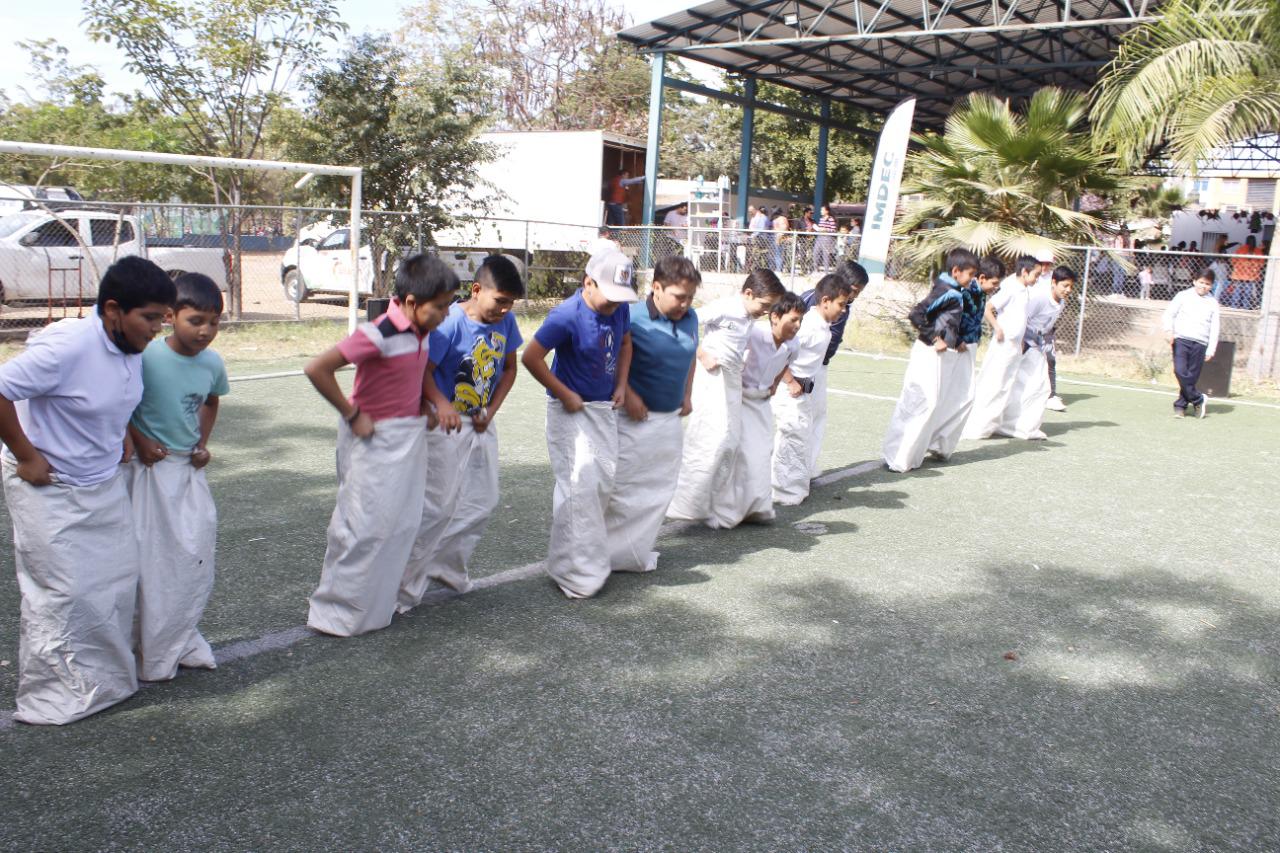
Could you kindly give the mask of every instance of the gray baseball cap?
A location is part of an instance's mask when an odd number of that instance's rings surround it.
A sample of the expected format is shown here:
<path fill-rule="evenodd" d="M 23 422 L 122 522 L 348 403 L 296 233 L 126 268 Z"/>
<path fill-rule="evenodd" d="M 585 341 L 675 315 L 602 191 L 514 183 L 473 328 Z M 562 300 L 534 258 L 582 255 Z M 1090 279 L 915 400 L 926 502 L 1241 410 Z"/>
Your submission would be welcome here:
<path fill-rule="evenodd" d="M 585 274 L 595 281 L 601 292 L 610 302 L 637 302 L 639 298 L 635 288 L 633 263 L 625 254 L 615 249 L 604 249 L 591 256 L 586 265 Z"/>

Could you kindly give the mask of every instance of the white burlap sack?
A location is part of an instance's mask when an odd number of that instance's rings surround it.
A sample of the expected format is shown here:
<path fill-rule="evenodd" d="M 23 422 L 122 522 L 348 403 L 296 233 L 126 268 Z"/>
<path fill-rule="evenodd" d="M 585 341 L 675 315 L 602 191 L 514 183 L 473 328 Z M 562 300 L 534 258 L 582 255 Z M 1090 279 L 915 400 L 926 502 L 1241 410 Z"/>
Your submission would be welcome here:
<path fill-rule="evenodd" d="M 692 390 L 693 410 L 687 421 L 677 488 L 668 511 L 668 517 L 684 520 L 704 520 L 711 517 L 714 497 L 723 493 L 731 477 L 740 442 L 742 393 L 741 370 L 725 365 L 710 373 L 697 363 Z"/>
<path fill-rule="evenodd" d="M 975 383 L 976 346 L 970 346 L 963 352 L 948 351 L 944 354 L 941 379 L 942 386 L 934 420 L 933 436 L 928 449 L 949 460 L 957 448 L 966 422 L 972 409 Z"/>
<path fill-rule="evenodd" d="M 387 419 L 376 423 L 374 435 L 367 439 L 358 439 L 344 422 L 340 422 L 337 443 L 338 489 L 336 503 L 327 532 L 327 548 L 319 586 L 311 596 L 307 626 L 325 633 L 340 636 L 353 636 L 388 626 L 395 612 L 397 595 L 422 517 L 423 484 L 427 475 L 427 437 L 425 417 Z"/>
<path fill-rule="evenodd" d="M 1047 360 L 1039 348 L 1030 348 L 1021 358 L 1004 415 L 996 433 L 1022 439 L 1042 439 L 1046 437 L 1041 428 L 1050 392 Z"/>
<path fill-rule="evenodd" d="M 568 413 L 557 399 L 548 401 L 546 431 L 551 466 L 555 480 L 552 520 L 546 570 L 568 597 L 589 598 L 602 588 L 611 570 L 609 544 L 606 540 L 605 514 L 614 490 L 618 452 L 618 414 L 610 402 L 589 402 L 577 413 Z"/>
<path fill-rule="evenodd" d="M 776 428 L 773 447 L 771 477 L 773 502 L 782 505 L 798 505 L 808 498 L 810 487 L 810 447 L 812 427 L 811 406 L 808 393 L 793 398 L 784 382 L 778 388 L 771 401 Z"/>
<path fill-rule="evenodd" d="M 971 411 L 962 434 L 965 439 L 982 439 L 992 436 L 1003 421 L 1005 410 L 1008 405 L 1013 384 L 1021 359 L 1021 337 L 998 342 L 993 340 L 987 350 L 978 375 Z"/>
<path fill-rule="evenodd" d="M 68 724 L 129 698 L 138 688 L 132 636 L 139 570 L 137 544 L 132 532 L 129 497 L 123 472 L 97 485 L 78 487 L 63 484 L 35 487 L 20 479 L 7 453 L 2 467 L 6 505 L 14 525 L 15 566 L 21 599 L 15 720 L 33 724 Z"/>
<path fill-rule="evenodd" d="M 907 472 L 921 465 L 933 435 L 934 419 L 940 397 L 943 357 L 931 346 L 916 339 L 912 347 L 903 382 L 903 386 L 882 443 L 882 458 L 890 469 L 897 472 Z"/>
<path fill-rule="evenodd" d="M 816 478 L 822 473 L 820 458 L 827 420 L 828 402 L 828 365 L 821 365 L 814 377 L 814 387 L 810 395 L 810 407 L 812 422 L 811 432 L 812 438 L 809 445 L 809 461 L 810 479 Z"/>
<path fill-rule="evenodd" d="M 659 555 L 654 549 L 658 533 L 675 490 L 682 457 L 682 424 L 678 412 L 650 412 L 646 420 L 635 421 L 620 412 L 617 417 L 618 455 L 613 491 L 605 513 L 606 541 L 610 549 L 610 566 L 613 571 L 644 572 L 656 569 Z"/>
<path fill-rule="evenodd" d="M 135 459 L 126 467 L 133 510 L 134 529 L 138 544 L 140 565 L 136 625 L 136 633 L 139 679 L 151 681 L 167 680 L 176 676 L 179 665 L 211 669 L 216 668 L 213 652 L 197 627 L 214 584 L 217 513 L 204 470 L 192 467 L 189 454 L 173 453 L 149 467 Z"/>
<path fill-rule="evenodd" d="M 741 442 L 730 481 L 713 507 L 714 511 L 706 523 L 712 528 L 733 528 L 747 519 L 763 522 L 774 518 L 771 475 L 774 434 L 773 414 L 767 389 L 743 389 Z"/>
<path fill-rule="evenodd" d="M 498 442 L 496 425 L 491 422 L 485 431 L 477 433 L 469 417 L 463 417 L 461 431 L 448 433 L 438 428 L 428 434 L 428 463 L 421 522 L 399 591 L 398 610 L 403 613 L 420 603 L 433 580 L 459 592 L 466 592 L 471 586 L 468 570 L 469 561 L 485 530 L 499 499 Z"/>

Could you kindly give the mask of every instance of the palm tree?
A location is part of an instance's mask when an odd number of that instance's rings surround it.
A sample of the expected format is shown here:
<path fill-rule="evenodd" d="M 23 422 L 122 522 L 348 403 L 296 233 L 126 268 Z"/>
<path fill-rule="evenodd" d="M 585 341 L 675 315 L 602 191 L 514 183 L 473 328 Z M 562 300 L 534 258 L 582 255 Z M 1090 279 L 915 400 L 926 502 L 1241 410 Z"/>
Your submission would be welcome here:
<path fill-rule="evenodd" d="M 1116 151 L 1125 164 L 1138 165 L 1154 152 L 1189 171 L 1227 145 L 1280 130 L 1280 5 L 1274 0 L 1167 0 L 1158 6 L 1159 19 L 1131 30 L 1122 39 L 1118 53 L 1097 83 L 1091 116 L 1100 148 Z"/>
<path fill-rule="evenodd" d="M 1088 102 L 1083 96 L 1048 87 L 1037 92 L 1020 115 L 1007 102 L 984 94 L 972 94 L 949 115 L 943 135 L 915 135 L 920 149 L 909 156 L 903 192 L 924 197 L 908 206 L 898 230 L 911 236 L 904 249 L 918 272 L 953 246 L 964 246 L 980 253 L 993 252 L 1007 258 L 1082 242 L 1093 243 L 1104 229 L 1103 210 L 1080 210 L 1082 197 L 1114 198 L 1124 184 L 1112 169 L 1113 157 L 1093 149 L 1086 125 Z"/>

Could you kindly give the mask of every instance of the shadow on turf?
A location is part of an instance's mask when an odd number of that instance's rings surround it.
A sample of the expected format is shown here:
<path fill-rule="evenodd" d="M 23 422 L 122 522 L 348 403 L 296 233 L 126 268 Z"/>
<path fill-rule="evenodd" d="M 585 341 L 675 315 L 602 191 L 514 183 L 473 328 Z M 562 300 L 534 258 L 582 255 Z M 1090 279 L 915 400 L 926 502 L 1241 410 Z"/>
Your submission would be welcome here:
<path fill-rule="evenodd" d="M 32 850 L 52 836 L 72 841 L 109 818 L 112 833 L 84 846 L 179 847 L 185 833 L 211 832 L 230 847 L 248 846 L 268 826 L 275 844 L 373 848 L 655 848 L 674 838 L 682 849 L 1266 850 L 1280 827 L 1274 808 L 1280 610 L 1230 582 L 1143 565 L 1117 573 L 1051 564 L 924 565 L 875 578 L 853 554 L 839 570 L 800 560 L 754 567 L 731 592 L 654 596 L 680 562 L 668 562 L 655 574 L 615 578 L 597 601 L 553 604 L 521 583 L 462 600 L 356 641 L 319 641 L 156 689 L 71 728 L 0 734 L 14 749 L 11 781 L 0 798 L 11 843 Z M 66 785 L 79 792 L 73 810 L 39 793 Z M 710 579 L 727 580 L 736 567 L 709 569 Z M 810 545 L 779 529 L 797 554 Z"/>

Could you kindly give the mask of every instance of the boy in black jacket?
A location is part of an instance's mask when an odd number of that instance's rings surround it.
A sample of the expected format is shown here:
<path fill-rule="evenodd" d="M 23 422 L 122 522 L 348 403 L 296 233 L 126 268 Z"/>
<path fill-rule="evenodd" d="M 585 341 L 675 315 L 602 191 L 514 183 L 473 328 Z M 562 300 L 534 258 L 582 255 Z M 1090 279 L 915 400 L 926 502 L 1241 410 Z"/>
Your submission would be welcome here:
<path fill-rule="evenodd" d="M 958 384 L 953 374 L 970 362 L 955 357 L 962 345 L 961 326 L 966 293 L 978 267 L 978 258 L 967 249 L 957 248 L 947 254 L 944 272 L 939 273 L 929 294 L 912 308 L 908 318 L 919 334 L 913 346 L 902 390 L 882 445 L 882 457 L 891 471 L 906 472 L 921 465 L 933 434 L 940 401 L 948 387 Z"/>

